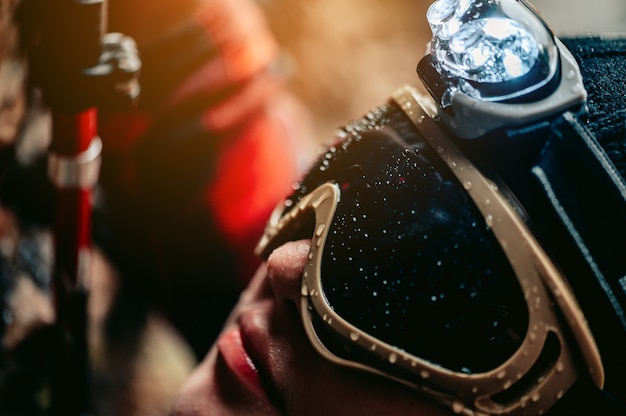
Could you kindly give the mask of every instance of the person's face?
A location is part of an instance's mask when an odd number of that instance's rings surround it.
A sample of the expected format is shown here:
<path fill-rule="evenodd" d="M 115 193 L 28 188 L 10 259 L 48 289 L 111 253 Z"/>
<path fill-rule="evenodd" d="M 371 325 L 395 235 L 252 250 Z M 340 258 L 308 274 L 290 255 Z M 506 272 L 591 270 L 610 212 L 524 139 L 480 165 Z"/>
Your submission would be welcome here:
<path fill-rule="evenodd" d="M 309 249 L 309 241 L 289 242 L 273 252 L 265 266 L 261 268 L 241 297 L 216 344 L 183 388 L 174 407 L 173 415 L 278 415 L 282 414 L 297 415 L 343 414 L 374 415 L 445 415 L 449 413 L 424 399 L 411 389 L 386 379 L 336 366 L 322 358 L 310 344 L 302 326 L 299 312 L 301 293 L 300 280 Z"/>
<path fill-rule="evenodd" d="M 15 20 L 15 16 L 20 0 L 0 0 L 0 121 L 0 149 L 14 143 L 26 110 L 26 95 L 25 91 L 26 63 L 19 44 L 19 25 Z"/>

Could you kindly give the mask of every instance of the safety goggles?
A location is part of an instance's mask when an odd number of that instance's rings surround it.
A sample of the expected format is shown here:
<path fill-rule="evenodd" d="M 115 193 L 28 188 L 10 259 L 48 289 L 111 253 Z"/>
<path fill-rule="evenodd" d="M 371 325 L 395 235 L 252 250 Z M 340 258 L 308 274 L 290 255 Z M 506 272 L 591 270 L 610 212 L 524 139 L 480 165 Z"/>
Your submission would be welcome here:
<path fill-rule="evenodd" d="M 394 93 L 389 103 L 342 130 L 336 143 L 329 147 L 292 195 L 273 214 L 256 252 L 266 258 L 274 248 L 289 240 L 312 238 L 311 248 L 302 278 L 302 321 L 312 345 L 327 359 L 340 365 L 374 373 L 411 386 L 461 414 L 541 414 L 562 397 L 578 378 L 588 377 L 601 388 L 605 376 L 597 347 L 575 298 L 564 278 L 533 234 L 520 207 L 502 184 L 482 173 L 455 145 L 447 132 L 435 121 L 437 108 L 429 97 L 424 97 L 408 86 Z"/>

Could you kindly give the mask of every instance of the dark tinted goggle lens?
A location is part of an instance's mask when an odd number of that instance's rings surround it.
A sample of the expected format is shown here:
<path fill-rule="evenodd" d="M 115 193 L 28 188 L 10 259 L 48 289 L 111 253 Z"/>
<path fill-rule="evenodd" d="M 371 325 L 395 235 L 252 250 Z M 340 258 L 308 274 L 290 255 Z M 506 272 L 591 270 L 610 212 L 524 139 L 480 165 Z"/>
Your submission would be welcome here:
<path fill-rule="evenodd" d="M 510 358 L 519 347 L 527 331 L 528 311 L 519 283 L 505 255 L 485 220 L 465 190 L 436 153 L 409 126 L 409 122 L 399 110 L 391 105 L 371 114 L 367 133 L 359 134 L 359 126 L 351 126 L 345 137 L 328 150 L 290 199 L 292 204 L 318 186 L 329 181 L 340 185 L 341 195 L 324 249 L 321 271 L 323 294 L 332 308 L 347 321 L 370 335 L 421 358 L 455 371 L 472 373 L 492 370 Z"/>

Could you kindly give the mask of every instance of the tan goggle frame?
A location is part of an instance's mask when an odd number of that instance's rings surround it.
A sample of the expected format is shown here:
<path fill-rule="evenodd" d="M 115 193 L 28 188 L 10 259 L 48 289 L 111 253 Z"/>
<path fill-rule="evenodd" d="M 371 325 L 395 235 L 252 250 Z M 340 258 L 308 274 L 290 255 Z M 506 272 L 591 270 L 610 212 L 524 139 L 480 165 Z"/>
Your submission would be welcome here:
<path fill-rule="evenodd" d="M 326 183 L 304 197 L 290 211 L 283 215 L 284 205 L 276 209 L 257 248 L 257 253 L 265 257 L 276 247 L 290 238 L 291 233 L 314 215 L 315 222 L 310 251 L 302 278 L 302 320 L 311 344 L 326 358 L 337 364 L 381 375 L 417 389 L 457 413 L 465 415 L 542 414 L 559 400 L 580 376 L 575 357 L 581 356 L 594 383 L 601 388 L 604 382 L 604 371 L 598 350 L 585 318 L 565 279 L 549 258 L 519 215 L 494 183 L 483 175 L 456 147 L 446 132 L 436 123 L 436 108 L 430 98 L 420 95 L 414 88 L 406 86 L 396 91 L 390 99 L 400 107 L 416 127 L 425 141 L 437 151 L 475 203 L 503 249 L 517 277 L 526 300 L 529 314 L 528 331 L 519 349 L 503 364 L 489 372 L 469 374 L 452 371 L 405 352 L 373 337 L 346 321 L 330 308 L 323 293 L 321 274 L 322 255 L 331 222 L 341 195 L 338 185 Z M 346 344 L 375 354 L 388 363 L 416 376 L 412 381 L 397 377 L 377 368 L 340 357 L 327 349 L 317 334 L 313 322 L 319 318 L 328 329 L 343 338 Z M 529 382 L 527 375 L 538 360 L 549 334 L 553 334 L 561 345 L 557 359 Z M 504 401 L 494 399 L 494 395 L 511 390 L 523 377 L 525 389 Z M 572 338 L 576 345 L 570 346 Z"/>

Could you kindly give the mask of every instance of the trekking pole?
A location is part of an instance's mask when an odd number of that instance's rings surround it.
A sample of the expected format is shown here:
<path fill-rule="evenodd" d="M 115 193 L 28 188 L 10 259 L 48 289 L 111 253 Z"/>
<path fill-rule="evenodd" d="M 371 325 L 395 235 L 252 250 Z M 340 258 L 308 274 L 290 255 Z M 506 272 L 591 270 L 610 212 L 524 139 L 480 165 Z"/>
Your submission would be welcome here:
<path fill-rule="evenodd" d="M 50 108 L 52 115 L 52 140 L 49 148 L 48 177 L 56 189 L 56 220 L 54 230 L 54 268 L 52 285 L 57 326 L 57 344 L 54 350 L 50 384 L 52 414 L 62 416 L 90 414 L 91 402 L 91 378 L 87 337 L 88 329 L 87 303 L 89 291 L 89 267 L 91 252 L 91 223 L 94 189 L 97 185 L 100 169 L 102 143 L 98 135 L 98 109 L 102 107 L 122 110 L 137 99 L 139 94 L 138 73 L 141 66 L 134 41 L 120 34 L 105 34 L 106 18 L 106 0 L 45 0 L 38 3 L 40 19 L 37 38 L 30 57 L 30 67 L 34 82 L 41 90 L 44 102 Z"/>

